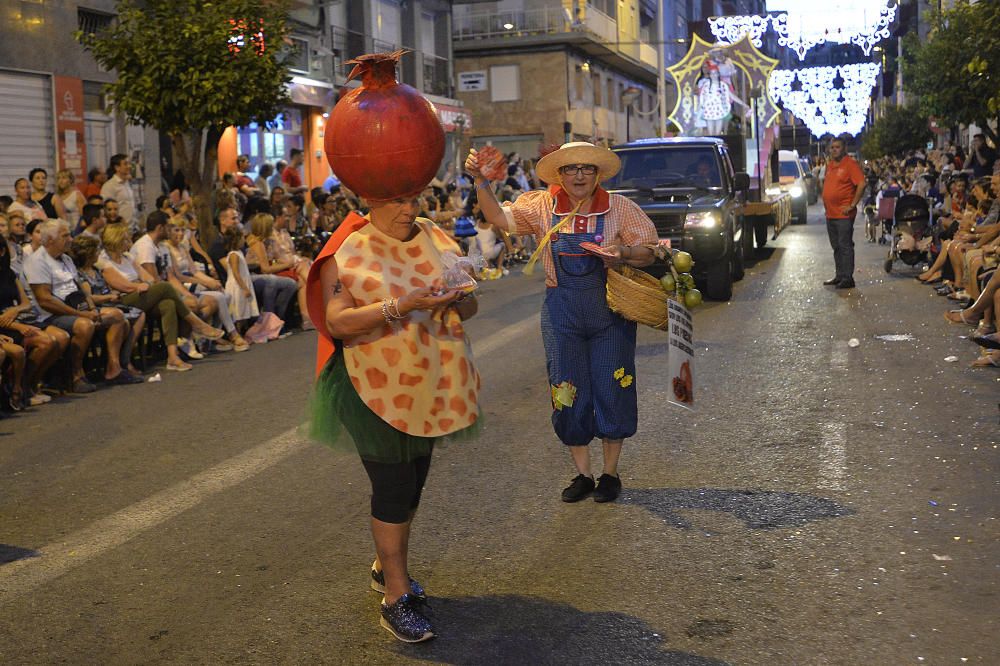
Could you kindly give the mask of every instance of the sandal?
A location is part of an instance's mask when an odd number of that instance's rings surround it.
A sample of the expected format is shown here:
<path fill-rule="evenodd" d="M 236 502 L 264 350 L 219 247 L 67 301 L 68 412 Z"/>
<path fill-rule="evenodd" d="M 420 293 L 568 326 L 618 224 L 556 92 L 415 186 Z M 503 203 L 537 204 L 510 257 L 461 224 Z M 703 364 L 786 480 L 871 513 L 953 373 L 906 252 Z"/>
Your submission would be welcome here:
<path fill-rule="evenodd" d="M 974 368 L 981 367 L 996 367 L 1000 368 L 1000 353 L 996 352 L 990 352 L 992 353 L 987 353 L 977 359 L 969 366 Z"/>
<path fill-rule="evenodd" d="M 987 349 L 996 350 L 1000 350 L 1000 336 L 996 332 L 991 334 L 979 335 L 975 335 L 970 338 L 972 342 Z"/>
<path fill-rule="evenodd" d="M 944 317 L 949 323 L 958 324 L 964 324 L 972 326 L 976 326 L 979 321 L 971 321 L 967 320 L 964 313 L 964 309 L 957 309 L 953 310 L 950 310 L 944 313 Z M 957 321 L 955 317 L 957 314 Z"/>

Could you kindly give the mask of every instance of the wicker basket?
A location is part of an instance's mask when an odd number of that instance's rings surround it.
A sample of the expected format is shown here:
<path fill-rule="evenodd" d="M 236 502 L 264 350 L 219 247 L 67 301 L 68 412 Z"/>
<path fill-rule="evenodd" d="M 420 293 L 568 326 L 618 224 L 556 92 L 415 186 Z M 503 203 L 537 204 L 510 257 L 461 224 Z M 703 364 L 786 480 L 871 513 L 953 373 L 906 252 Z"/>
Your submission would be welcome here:
<path fill-rule="evenodd" d="M 625 318 L 661 330 L 668 330 L 668 296 L 657 279 L 644 272 L 623 264 L 621 268 L 609 269 L 607 275 L 607 301 L 610 309 Z"/>

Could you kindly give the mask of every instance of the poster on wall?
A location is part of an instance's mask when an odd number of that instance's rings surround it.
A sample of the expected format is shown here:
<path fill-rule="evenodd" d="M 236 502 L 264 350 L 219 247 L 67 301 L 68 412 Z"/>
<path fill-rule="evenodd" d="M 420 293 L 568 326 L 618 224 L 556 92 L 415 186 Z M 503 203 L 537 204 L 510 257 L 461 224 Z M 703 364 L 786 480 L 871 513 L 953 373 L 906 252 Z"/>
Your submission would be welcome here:
<path fill-rule="evenodd" d="M 84 139 L 83 100 L 83 87 L 81 79 L 59 76 L 54 76 L 55 100 L 55 115 L 58 143 L 58 169 L 70 169 L 74 173 L 78 186 L 86 182 L 85 176 L 87 167 L 86 156 L 86 143 Z"/>

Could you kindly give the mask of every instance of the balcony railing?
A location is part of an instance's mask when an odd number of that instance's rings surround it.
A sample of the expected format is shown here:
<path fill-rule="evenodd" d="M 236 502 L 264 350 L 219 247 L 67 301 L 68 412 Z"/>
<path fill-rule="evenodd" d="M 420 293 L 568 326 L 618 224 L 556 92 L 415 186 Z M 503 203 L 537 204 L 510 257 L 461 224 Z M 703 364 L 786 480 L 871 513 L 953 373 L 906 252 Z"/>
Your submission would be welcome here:
<path fill-rule="evenodd" d="M 550 8 L 493 12 L 471 12 L 454 15 L 453 38 L 457 41 L 514 36 L 526 36 L 570 32 L 574 27 L 568 11 L 562 8 Z"/>
<path fill-rule="evenodd" d="M 379 52 L 389 52 L 408 47 L 377 39 L 369 35 L 331 25 L 329 33 L 329 42 L 335 54 L 333 60 L 336 74 L 343 78 L 350 71 L 344 63 L 363 54 Z M 404 57 L 415 59 L 415 72 L 422 72 L 422 89 L 424 93 L 453 98 L 454 88 L 451 78 L 451 70 L 448 60 L 437 55 L 409 49 L 413 52 Z M 397 73 L 401 82 L 415 85 L 403 71 L 411 71 L 401 66 Z"/>

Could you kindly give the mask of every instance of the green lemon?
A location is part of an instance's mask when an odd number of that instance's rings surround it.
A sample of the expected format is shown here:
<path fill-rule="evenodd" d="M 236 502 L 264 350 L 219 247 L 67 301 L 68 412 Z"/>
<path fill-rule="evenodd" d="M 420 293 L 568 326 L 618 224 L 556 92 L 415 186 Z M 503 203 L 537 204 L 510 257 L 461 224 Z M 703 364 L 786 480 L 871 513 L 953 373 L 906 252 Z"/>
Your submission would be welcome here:
<path fill-rule="evenodd" d="M 690 271 L 693 264 L 692 256 L 688 253 L 683 251 L 680 251 L 673 255 L 672 260 L 674 268 L 679 272 L 684 273 Z"/>
<path fill-rule="evenodd" d="M 692 309 L 698 306 L 702 303 L 702 293 L 697 289 L 689 289 L 684 296 L 684 303 L 687 308 Z"/>
<path fill-rule="evenodd" d="M 660 283 L 662 288 L 668 293 L 673 293 L 676 288 L 676 281 L 672 274 L 668 273 L 660 278 Z"/>

